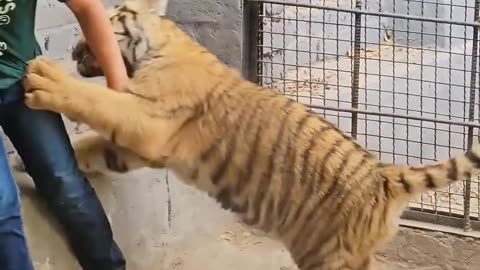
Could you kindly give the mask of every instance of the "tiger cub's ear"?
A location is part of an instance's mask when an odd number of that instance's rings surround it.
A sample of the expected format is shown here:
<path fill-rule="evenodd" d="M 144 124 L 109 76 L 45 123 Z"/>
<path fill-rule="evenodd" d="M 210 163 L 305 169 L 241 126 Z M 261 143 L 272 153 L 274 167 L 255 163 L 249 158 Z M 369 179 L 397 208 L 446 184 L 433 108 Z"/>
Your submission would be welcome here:
<path fill-rule="evenodd" d="M 159 16 L 166 16 L 169 0 L 149 0 L 156 2 L 156 4 L 155 8 L 154 8 Z"/>
<path fill-rule="evenodd" d="M 169 0 L 127 0 L 130 1 L 135 1 L 139 3 L 146 9 L 152 11 L 160 16 L 165 16 L 166 14 Z"/>

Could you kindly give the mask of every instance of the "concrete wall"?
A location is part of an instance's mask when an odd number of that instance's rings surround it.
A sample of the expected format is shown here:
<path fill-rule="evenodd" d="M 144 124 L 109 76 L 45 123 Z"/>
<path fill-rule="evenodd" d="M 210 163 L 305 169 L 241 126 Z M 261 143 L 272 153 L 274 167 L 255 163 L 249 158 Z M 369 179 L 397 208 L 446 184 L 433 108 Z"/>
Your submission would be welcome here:
<path fill-rule="evenodd" d="M 168 6 L 167 12 L 168 16 L 180 24 L 185 30 L 191 34 L 220 57 L 223 61 L 234 66 L 240 66 L 240 55 L 231 52 L 240 51 L 240 30 L 241 20 L 240 5 L 241 1 L 235 0 L 219 0 L 213 1 L 191 0 L 173 0 Z M 79 31 L 79 27 L 75 19 L 64 5 L 55 0 L 43 0 L 38 2 L 37 21 L 38 39 L 44 49 L 45 54 L 50 56 L 69 59 L 69 53 Z M 104 4 L 107 6 L 122 2 L 118 0 L 103 0 Z"/>

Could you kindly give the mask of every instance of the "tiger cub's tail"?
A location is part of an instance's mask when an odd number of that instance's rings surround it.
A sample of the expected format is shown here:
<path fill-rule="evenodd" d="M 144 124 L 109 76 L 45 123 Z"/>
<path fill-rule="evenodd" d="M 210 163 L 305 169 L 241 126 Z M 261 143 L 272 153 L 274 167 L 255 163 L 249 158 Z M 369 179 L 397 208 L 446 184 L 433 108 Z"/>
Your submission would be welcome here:
<path fill-rule="evenodd" d="M 384 178 L 389 190 L 397 195 L 408 194 L 417 194 L 425 191 L 439 189 L 447 186 L 454 182 L 461 180 L 471 175 L 473 171 L 480 168 L 480 145 L 476 145 L 464 154 L 444 161 L 440 161 L 433 164 L 420 166 L 411 166 L 387 164 L 381 164 L 379 167 L 379 175 Z"/>

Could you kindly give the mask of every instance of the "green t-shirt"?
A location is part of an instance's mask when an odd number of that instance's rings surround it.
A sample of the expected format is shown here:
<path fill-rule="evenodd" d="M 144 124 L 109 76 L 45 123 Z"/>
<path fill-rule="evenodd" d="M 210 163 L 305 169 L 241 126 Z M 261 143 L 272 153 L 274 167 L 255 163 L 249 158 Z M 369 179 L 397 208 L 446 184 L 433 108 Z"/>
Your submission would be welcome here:
<path fill-rule="evenodd" d="M 41 54 L 41 50 L 35 36 L 35 17 L 37 0 L 0 0 L 0 89 L 5 89 L 22 78 L 28 61 Z M 58 0 L 61 2 L 65 2 L 65 0 Z"/>

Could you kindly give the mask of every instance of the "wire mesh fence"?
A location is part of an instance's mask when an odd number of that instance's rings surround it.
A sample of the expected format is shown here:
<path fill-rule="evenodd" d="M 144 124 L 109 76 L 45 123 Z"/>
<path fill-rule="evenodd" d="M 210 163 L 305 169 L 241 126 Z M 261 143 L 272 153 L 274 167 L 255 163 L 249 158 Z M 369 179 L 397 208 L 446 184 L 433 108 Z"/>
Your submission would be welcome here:
<path fill-rule="evenodd" d="M 407 164 L 428 163 L 462 153 L 478 140 L 480 122 L 478 80 L 479 12 L 480 0 L 371 0 L 367 1 L 343 0 L 288 0 L 282 1 L 244 0 L 244 72 L 249 79 L 280 92 L 308 105 L 316 112 L 325 116 L 385 161 Z M 480 177 L 475 175 L 445 189 L 423 194 L 416 200 L 411 201 L 403 217 L 475 230 L 480 230 Z"/>

